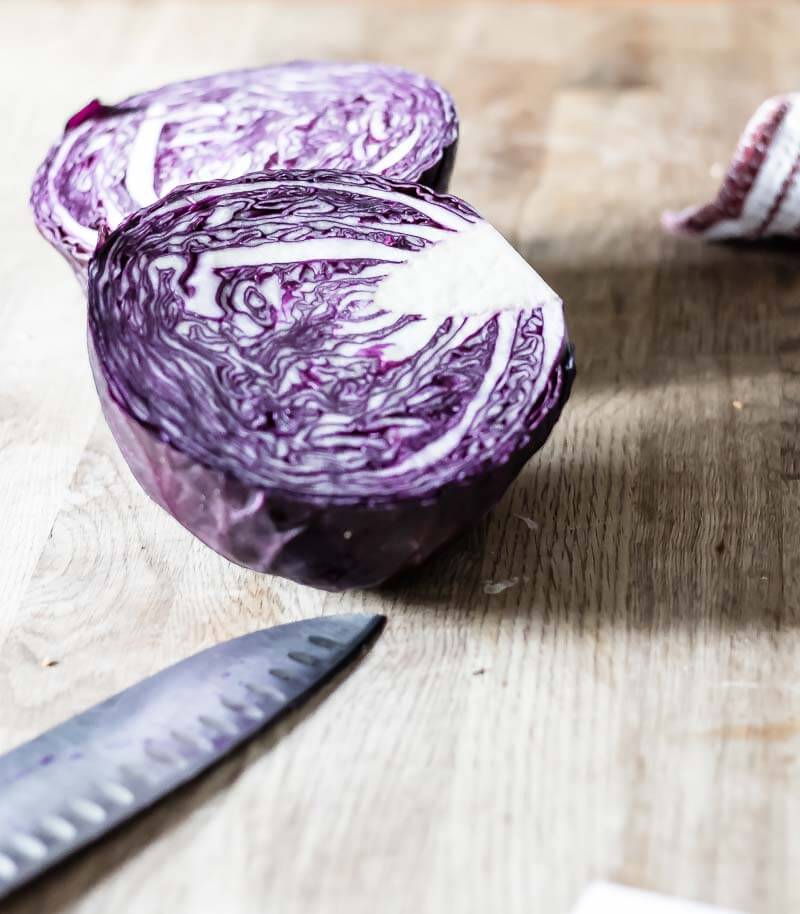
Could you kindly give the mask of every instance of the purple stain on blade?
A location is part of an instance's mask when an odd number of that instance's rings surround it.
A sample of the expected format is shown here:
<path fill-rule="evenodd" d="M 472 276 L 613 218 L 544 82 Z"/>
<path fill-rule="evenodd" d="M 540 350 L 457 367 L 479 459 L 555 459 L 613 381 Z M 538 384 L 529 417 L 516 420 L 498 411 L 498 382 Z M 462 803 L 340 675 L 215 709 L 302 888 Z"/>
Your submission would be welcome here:
<path fill-rule="evenodd" d="M 173 84 L 136 95 L 110 107 L 95 99 L 68 120 L 65 134 L 51 150 L 36 175 L 31 196 L 37 226 L 48 241 L 66 258 L 84 284 L 87 264 L 106 226 L 114 228 L 132 213 L 180 185 L 199 179 L 235 177 L 251 172 L 291 168 L 327 168 L 375 173 L 421 183 L 445 191 L 453 165 L 458 135 L 457 117 L 451 97 L 433 80 L 400 68 L 366 63 L 295 62 L 281 65 L 223 73 Z"/>
<path fill-rule="evenodd" d="M 39 769 L 40 763 L 29 765 L 29 766 L 21 770 L 16 772 L 4 782 L 5 784 L 13 783 L 22 779 Z"/>
<path fill-rule="evenodd" d="M 421 561 L 492 506 L 535 451 L 544 444 L 567 398 L 574 369 L 561 300 L 467 202 L 422 187 L 364 174 L 296 170 L 190 185 L 139 211 L 113 232 L 91 264 L 88 317 L 92 368 L 107 420 L 132 471 L 149 494 L 203 541 L 238 564 L 330 590 L 372 586 Z M 375 240 L 389 234 L 393 245 Z"/>
<path fill-rule="evenodd" d="M 40 766 L 47 766 L 51 764 L 55 761 L 55 755 L 51 754 L 47 754 L 49 755 L 42 756 L 39 761 Z"/>

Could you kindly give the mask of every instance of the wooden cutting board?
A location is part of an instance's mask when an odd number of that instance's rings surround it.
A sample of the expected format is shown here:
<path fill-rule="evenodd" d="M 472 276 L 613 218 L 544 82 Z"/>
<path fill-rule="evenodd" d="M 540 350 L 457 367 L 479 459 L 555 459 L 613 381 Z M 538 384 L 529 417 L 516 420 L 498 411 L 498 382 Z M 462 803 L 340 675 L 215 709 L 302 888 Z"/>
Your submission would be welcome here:
<path fill-rule="evenodd" d="M 800 910 L 800 480 L 800 256 L 790 251 L 700 247 L 661 236 L 658 212 L 711 194 L 747 115 L 770 92 L 800 88 L 800 8 L 793 4 L 497 3 L 129 2 L 5 0 L 0 31 L 0 289 L 0 686 L 0 749 L 4 749 L 179 658 L 227 637 L 305 615 L 346 610 L 385 611 L 391 623 L 375 650 L 336 692 L 163 806 L 18 897 L 9 912 L 200 912 L 305 914 L 442 911 L 561 914 L 569 909 L 588 879 L 602 877 L 764 914 Z M 82 297 L 68 269 L 35 233 L 26 204 L 32 172 L 68 115 L 97 94 L 110 101 L 169 80 L 294 57 L 367 58 L 422 69 L 452 89 L 464 128 L 453 188 L 481 209 L 565 298 L 580 371 L 574 394 L 552 439 L 485 523 L 425 568 L 380 591 L 335 597 L 244 571 L 210 553 L 140 493 L 101 421 L 86 362 Z"/>

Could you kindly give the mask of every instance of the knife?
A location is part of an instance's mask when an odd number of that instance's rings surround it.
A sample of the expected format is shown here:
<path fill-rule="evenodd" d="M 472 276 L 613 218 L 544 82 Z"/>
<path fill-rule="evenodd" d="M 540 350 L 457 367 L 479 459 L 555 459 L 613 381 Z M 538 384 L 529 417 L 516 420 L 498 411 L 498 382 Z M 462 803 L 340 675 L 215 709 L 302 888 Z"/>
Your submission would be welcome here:
<path fill-rule="evenodd" d="M 352 614 L 314 618 L 261 630 L 204 650 L 136 684 L 0 757 L 0 900 L 57 863 L 151 805 L 194 777 L 300 704 L 351 661 L 379 634 L 385 622 L 384 616 Z"/>

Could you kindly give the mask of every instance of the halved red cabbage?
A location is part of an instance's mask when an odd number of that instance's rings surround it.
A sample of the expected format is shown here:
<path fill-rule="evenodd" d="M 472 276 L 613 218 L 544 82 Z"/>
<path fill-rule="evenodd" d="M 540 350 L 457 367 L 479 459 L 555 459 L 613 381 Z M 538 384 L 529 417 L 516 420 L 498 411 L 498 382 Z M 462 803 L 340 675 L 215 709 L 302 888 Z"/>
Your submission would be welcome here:
<path fill-rule="evenodd" d="M 800 99 L 800 92 L 770 98 L 759 107 L 746 126 L 716 199 L 708 204 L 690 207 L 680 212 L 666 212 L 662 218 L 662 225 L 670 232 L 709 240 L 742 239 L 754 240 L 768 236 L 800 236 Z"/>
<path fill-rule="evenodd" d="M 131 97 L 111 107 L 94 100 L 68 122 L 63 138 L 53 147 L 35 177 L 31 198 L 37 224 L 44 237 L 66 257 L 84 284 L 86 266 L 101 232 L 117 227 L 126 216 L 187 182 L 239 176 L 249 172 L 290 168 L 328 168 L 375 173 L 426 184 L 437 190 L 446 190 L 454 159 L 459 126 L 452 100 L 434 81 L 399 68 L 372 64 L 294 62 L 289 64 L 237 71 L 176 83 Z"/>
<path fill-rule="evenodd" d="M 98 250 L 89 268 L 89 338 L 93 371 L 107 420 L 135 476 L 151 496 L 210 547 L 242 565 L 327 589 L 371 586 L 422 560 L 495 503 L 534 451 L 544 443 L 568 395 L 574 369 L 560 299 L 498 233 L 461 199 L 379 177 L 328 171 L 290 171 L 185 186 L 129 218 Z"/>

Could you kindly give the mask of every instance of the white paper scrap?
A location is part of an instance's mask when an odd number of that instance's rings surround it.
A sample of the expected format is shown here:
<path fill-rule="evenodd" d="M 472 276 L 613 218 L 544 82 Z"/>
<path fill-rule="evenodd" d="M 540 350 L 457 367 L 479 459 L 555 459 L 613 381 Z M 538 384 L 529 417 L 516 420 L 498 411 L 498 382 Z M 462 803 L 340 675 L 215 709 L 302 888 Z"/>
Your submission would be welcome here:
<path fill-rule="evenodd" d="M 744 913 L 675 898 L 605 882 L 594 882 L 587 887 L 572 914 L 742 914 Z"/>

